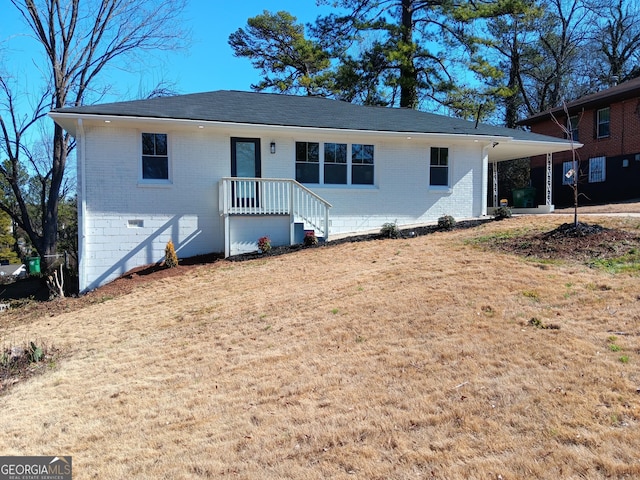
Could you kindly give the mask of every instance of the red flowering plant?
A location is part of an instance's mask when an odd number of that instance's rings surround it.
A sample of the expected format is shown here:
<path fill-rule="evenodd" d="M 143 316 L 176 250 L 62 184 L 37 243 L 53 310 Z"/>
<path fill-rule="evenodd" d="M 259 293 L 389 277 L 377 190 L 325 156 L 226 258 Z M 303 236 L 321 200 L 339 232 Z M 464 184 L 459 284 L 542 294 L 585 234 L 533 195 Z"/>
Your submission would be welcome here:
<path fill-rule="evenodd" d="M 318 240 L 316 236 L 314 231 L 307 231 L 305 235 L 304 240 L 303 242 L 305 246 L 312 246 L 317 244 Z"/>
<path fill-rule="evenodd" d="M 269 237 L 267 236 L 263 236 L 258 239 L 258 246 L 259 250 L 263 253 L 269 252 L 271 249 L 271 242 Z"/>

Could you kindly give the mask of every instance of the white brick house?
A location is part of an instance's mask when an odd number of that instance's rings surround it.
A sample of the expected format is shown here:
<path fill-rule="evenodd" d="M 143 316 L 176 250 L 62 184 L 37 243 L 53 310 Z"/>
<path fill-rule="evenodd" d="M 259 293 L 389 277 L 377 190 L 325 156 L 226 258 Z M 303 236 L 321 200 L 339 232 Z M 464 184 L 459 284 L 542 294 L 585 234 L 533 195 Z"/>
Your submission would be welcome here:
<path fill-rule="evenodd" d="M 571 146 L 566 140 L 495 127 L 412 110 L 362 106 L 321 98 L 240 92 L 222 91 L 55 110 L 49 115 L 77 139 L 80 291 L 84 292 L 111 281 L 132 268 L 162 261 L 166 244 L 171 238 L 181 258 L 215 252 L 230 254 L 256 250 L 258 237 L 269 235 L 273 245 L 299 242 L 304 229 L 314 229 L 319 236 L 381 228 L 382 223 L 397 221 L 399 225 L 433 221 L 445 213 L 458 219 L 487 215 L 488 163 L 566 150 Z"/>

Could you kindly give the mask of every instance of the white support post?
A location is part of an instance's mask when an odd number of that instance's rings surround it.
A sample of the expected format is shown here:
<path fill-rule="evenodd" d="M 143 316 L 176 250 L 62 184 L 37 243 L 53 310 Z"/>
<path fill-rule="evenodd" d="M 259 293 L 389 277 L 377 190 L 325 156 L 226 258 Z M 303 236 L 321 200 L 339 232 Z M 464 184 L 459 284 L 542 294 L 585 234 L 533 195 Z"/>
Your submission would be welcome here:
<path fill-rule="evenodd" d="M 329 240 L 329 209 L 325 207 L 324 210 L 324 238 L 325 242 Z"/>
<path fill-rule="evenodd" d="M 547 153 L 546 158 L 545 194 L 545 204 L 549 209 L 553 205 L 552 200 L 552 153 Z"/>
<path fill-rule="evenodd" d="M 224 234 L 225 254 L 225 258 L 228 258 L 230 255 L 230 249 L 231 245 L 230 236 L 230 221 L 229 214 L 224 214 L 223 219 L 224 217 Z"/>
<path fill-rule="evenodd" d="M 492 168 L 493 172 L 492 173 L 493 201 L 493 207 L 497 208 L 499 206 L 498 191 L 498 165 L 497 161 L 492 163 Z"/>
<path fill-rule="evenodd" d="M 294 190 L 295 192 L 294 184 L 291 182 L 287 183 L 289 194 L 288 193 L 289 199 L 289 203 L 288 207 L 290 219 L 290 246 L 295 244 L 295 223 L 294 200 Z"/>

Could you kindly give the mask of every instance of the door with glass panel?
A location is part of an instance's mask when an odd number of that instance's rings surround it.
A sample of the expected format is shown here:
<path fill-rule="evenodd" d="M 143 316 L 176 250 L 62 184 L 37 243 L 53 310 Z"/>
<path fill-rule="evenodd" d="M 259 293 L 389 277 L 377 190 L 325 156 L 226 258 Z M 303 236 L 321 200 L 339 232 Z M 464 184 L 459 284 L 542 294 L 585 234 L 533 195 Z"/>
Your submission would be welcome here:
<path fill-rule="evenodd" d="M 261 178 L 261 172 L 260 139 L 256 138 L 245 138 L 231 137 L 231 176 L 239 178 Z M 257 182 L 253 180 L 244 181 L 240 180 L 232 183 L 232 199 L 234 207 L 255 207 L 259 206 L 259 191 Z"/>

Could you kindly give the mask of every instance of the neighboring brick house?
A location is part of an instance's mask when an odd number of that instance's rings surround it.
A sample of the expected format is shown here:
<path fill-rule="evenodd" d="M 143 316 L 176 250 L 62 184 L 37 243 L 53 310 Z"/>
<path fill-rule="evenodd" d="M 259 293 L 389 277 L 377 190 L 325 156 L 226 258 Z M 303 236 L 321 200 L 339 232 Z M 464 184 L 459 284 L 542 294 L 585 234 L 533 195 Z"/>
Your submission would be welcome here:
<path fill-rule="evenodd" d="M 584 146 L 576 150 L 579 166 L 579 177 L 578 191 L 584 195 L 579 200 L 579 204 L 598 204 L 640 197 L 640 77 L 567 103 L 568 117 L 563 107 L 552 109 L 523 120 L 518 124 L 529 127 L 532 132 L 564 138 L 568 137 L 555 122 L 553 116 L 560 123 L 571 127 L 573 139 Z M 572 154 L 568 151 L 553 154 L 552 193 L 555 206 L 573 206 L 572 178 L 566 174 L 572 169 Z M 533 186 L 538 187 L 536 200 L 543 201 L 547 171 L 545 156 L 531 157 L 531 178 Z"/>

